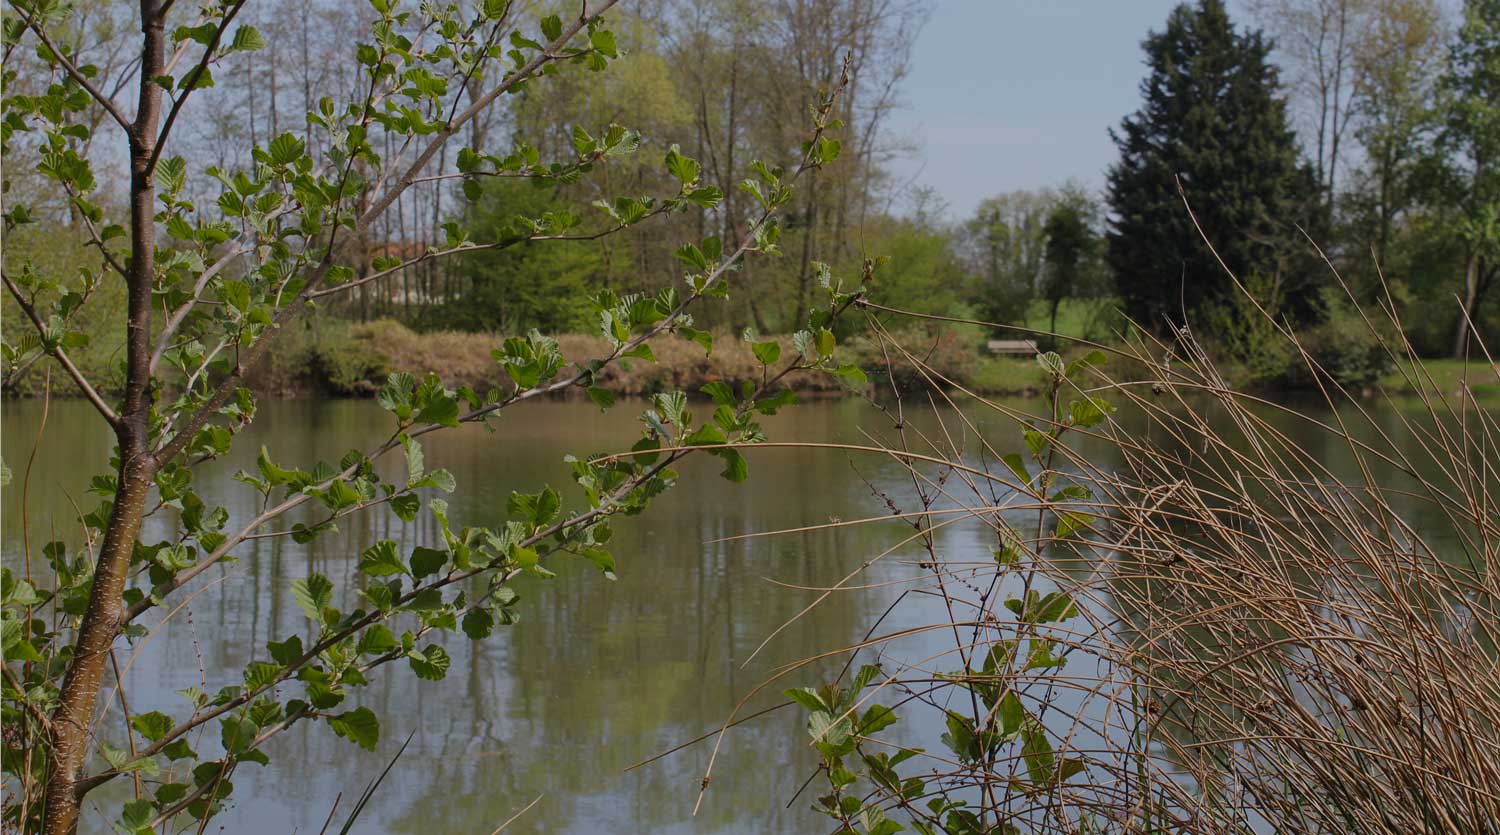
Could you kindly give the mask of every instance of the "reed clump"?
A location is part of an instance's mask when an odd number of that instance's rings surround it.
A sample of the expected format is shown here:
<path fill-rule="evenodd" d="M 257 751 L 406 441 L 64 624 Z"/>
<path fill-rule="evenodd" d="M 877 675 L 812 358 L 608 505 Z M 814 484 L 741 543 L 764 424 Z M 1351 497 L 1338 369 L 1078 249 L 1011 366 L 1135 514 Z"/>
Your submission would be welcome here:
<path fill-rule="evenodd" d="M 1057 833 L 1419 833 L 1465 835 L 1500 832 L 1500 663 L 1496 639 L 1500 521 L 1496 415 L 1428 380 L 1389 306 L 1386 323 L 1368 325 L 1393 365 L 1407 370 L 1406 396 L 1377 413 L 1277 326 L 1316 384 L 1317 402 L 1292 406 L 1232 389 L 1192 330 L 1136 338 L 1068 362 L 1051 353 L 1038 358 L 1050 392 L 1040 410 L 1018 411 L 948 379 L 886 328 L 893 311 L 872 313 L 871 330 L 891 356 L 921 375 L 874 405 L 882 422 L 869 426 L 868 443 L 843 447 L 856 463 L 873 457 L 902 473 L 897 484 L 870 479 L 889 514 L 828 525 L 901 523 L 905 533 L 813 600 L 894 587 L 902 591 L 865 640 L 784 666 L 774 684 L 802 683 L 816 662 L 847 657 L 843 673 L 821 686 L 786 691 L 807 717 L 819 764 L 812 804 L 846 831 Z M 1475 377 L 1500 378 L 1487 354 L 1475 364 Z M 992 553 L 974 558 L 974 535 L 989 541 Z"/>

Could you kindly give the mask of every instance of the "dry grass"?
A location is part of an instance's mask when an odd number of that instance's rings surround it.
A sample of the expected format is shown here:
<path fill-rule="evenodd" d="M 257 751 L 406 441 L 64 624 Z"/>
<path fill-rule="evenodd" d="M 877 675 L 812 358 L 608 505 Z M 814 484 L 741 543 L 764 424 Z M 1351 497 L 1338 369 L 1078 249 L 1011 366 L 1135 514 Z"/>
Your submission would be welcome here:
<path fill-rule="evenodd" d="M 910 535 L 860 565 L 815 602 L 865 586 L 871 565 L 905 555 L 913 560 L 896 613 L 926 598 L 943 604 L 916 625 L 885 631 L 877 621 L 867 641 L 824 654 L 878 659 L 883 669 L 854 711 L 877 701 L 910 715 L 928 710 L 999 734 L 1004 712 L 976 693 L 1013 693 L 1045 731 L 1052 764 L 1074 761 L 1079 771 L 1039 781 L 1023 732 L 1012 733 L 970 759 L 929 738 L 902 773 L 923 778 L 914 798 L 859 782 L 866 799 L 893 817 L 940 831 L 1048 833 L 1421 833 L 1500 833 L 1500 666 L 1496 615 L 1500 586 L 1490 566 L 1500 552 L 1495 415 L 1415 380 L 1423 399 L 1375 418 L 1312 363 L 1329 411 L 1321 420 L 1230 389 L 1195 338 L 1184 329 L 1169 339 L 1113 349 L 1113 374 L 1093 368 L 1058 381 L 1051 417 L 1035 418 L 954 386 L 933 368 L 912 403 L 933 402 L 936 417 L 925 423 L 891 405 L 858 455 L 881 455 L 906 471 L 908 485 L 879 494 L 912 525 Z M 1058 438 L 1025 461 L 1027 479 L 1000 458 L 1018 444 L 980 432 L 977 414 L 987 410 Z M 1077 605 L 1076 617 L 1037 622 L 1003 605 L 1049 589 L 1064 591 Z M 987 530 L 1001 559 L 980 561 L 946 552 L 945 536 L 959 525 Z M 1095 427 L 1069 417 L 1068 402 L 1103 396 L 1121 409 Z M 977 823 L 965 829 L 926 806 L 932 800 L 961 802 Z M 870 754 L 910 746 L 908 739 L 860 739 L 854 769 Z M 887 332 L 887 351 L 919 366 L 922 361 Z M 1038 666 L 1038 647 L 1069 660 L 1063 667 Z M 1410 345 L 1388 344 L 1393 359 L 1411 367 Z M 793 677 L 809 659 L 785 667 L 781 677 Z"/>
<path fill-rule="evenodd" d="M 498 335 L 450 331 L 416 332 L 391 319 L 359 324 L 330 321 L 292 326 L 277 354 L 255 372 L 258 387 L 278 394 L 370 395 L 389 372 L 437 373 L 451 388 L 466 385 L 481 393 L 503 382 L 503 373 L 491 353 L 504 339 Z M 599 378 L 599 384 L 621 395 L 642 395 L 675 390 L 695 392 L 711 381 L 760 381 L 763 370 L 747 343 L 734 333 L 715 333 L 711 354 L 693 342 L 668 333 L 650 342 L 656 361 L 630 360 L 610 365 Z M 933 328 L 905 330 L 906 343 L 917 347 L 919 361 L 989 393 L 1036 394 L 1042 382 L 1033 361 L 1001 357 L 981 357 L 975 348 L 982 335 L 975 329 Z M 555 337 L 570 363 L 608 356 L 612 346 L 601 336 L 561 334 Z M 785 383 L 801 393 L 834 395 L 847 392 L 832 375 L 806 372 L 790 375 Z M 884 371 L 885 359 L 877 342 L 861 338 L 840 349 L 843 360 Z M 892 361 L 897 381 L 903 386 L 920 380 L 920 372 L 910 362 Z M 780 336 L 783 357 L 792 355 L 791 337 Z M 888 382 L 883 372 L 876 385 Z"/>

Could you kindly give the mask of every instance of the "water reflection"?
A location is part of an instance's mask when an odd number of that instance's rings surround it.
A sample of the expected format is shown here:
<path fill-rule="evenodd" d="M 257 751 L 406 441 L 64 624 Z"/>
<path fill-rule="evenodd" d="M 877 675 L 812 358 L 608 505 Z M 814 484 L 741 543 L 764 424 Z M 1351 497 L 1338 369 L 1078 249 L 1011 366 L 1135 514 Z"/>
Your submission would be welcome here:
<path fill-rule="evenodd" d="M 643 517 L 620 522 L 612 546 L 620 562 L 617 582 L 606 581 L 587 563 L 560 563 L 556 580 L 520 582 L 522 622 L 480 644 L 449 638 L 453 666 L 442 684 L 419 681 L 405 669 L 386 669 L 350 702 L 368 705 L 382 716 L 382 743 L 373 755 L 334 737 L 326 727 L 298 727 L 272 744 L 272 767 L 239 769 L 233 806 L 219 822 L 229 831 L 317 831 L 340 792 L 344 809 L 413 731 L 412 744 L 362 821 L 361 832 L 488 832 L 539 795 L 546 795 L 511 831 L 793 831 L 809 821 L 804 804 L 783 808 L 814 762 L 802 741 L 801 720 L 788 710 L 732 732 L 702 812 L 689 817 L 709 750 L 694 749 L 624 775 L 623 768 L 714 726 L 776 663 L 857 638 L 888 597 L 881 590 L 847 594 L 784 631 L 765 655 L 742 667 L 757 644 L 805 605 L 810 595 L 773 586 L 766 578 L 803 586 L 829 585 L 888 536 L 889 527 L 867 526 L 827 535 L 712 543 L 727 536 L 879 513 L 879 508 L 840 457 L 765 454 L 752 458 L 752 480 L 741 486 L 721 481 L 714 461 L 687 462 L 680 486 Z M 247 543 L 237 563 L 201 578 L 210 585 L 148 642 L 125 674 L 132 711 L 185 712 L 179 688 L 231 684 L 269 641 L 307 630 L 289 591 L 292 580 L 320 570 L 345 589 L 357 585 L 356 554 L 379 538 L 394 538 L 406 548 L 437 537 L 426 514 L 410 525 L 379 513 L 305 547 L 278 538 Z M 564 453 L 624 449 L 637 434 L 628 403 L 606 415 L 580 403 L 536 403 L 507 412 L 494 435 L 475 427 L 428 437 L 427 464 L 451 469 L 461 485 L 450 510 L 458 522 L 497 523 L 509 491 L 551 481 L 569 495 Z M 230 478 L 266 444 L 276 461 L 306 465 L 381 441 L 389 431 L 385 415 L 369 402 L 268 402 L 231 461 L 206 468 L 195 477 L 200 492 L 242 521 L 255 511 L 253 493 Z M 108 458 L 110 443 L 83 403 L 54 402 L 32 476 L 29 529 L 33 548 L 52 538 L 77 540 L 72 501 L 84 505 L 87 480 Z M 779 439 L 829 440 L 853 430 L 857 403 L 813 404 L 767 422 Z M 26 465 L 21 456 L 40 419 L 39 403 L 6 403 L 3 432 L 18 487 Z M 19 489 L 6 489 L 3 538 L 7 566 L 23 554 Z M 149 542 L 166 535 L 171 519 L 161 518 L 143 536 Z M 102 810 L 85 822 L 89 831 L 108 831 Z M 770 694 L 748 706 L 751 711 L 778 700 Z"/>
<path fill-rule="evenodd" d="M 613 542 L 620 580 L 610 583 L 583 561 L 558 563 L 556 580 L 521 580 L 521 622 L 477 645 L 459 636 L 442 642 L 454 659 L 446 682 L 421 682 L 405 669 L 384 668 L 350 702 L 369 706 L 382 717 L 382 742 L 373 754 L 338 739 L 324 726 L 300 726 L 272 743 L 270 768 L 242 767 L 232 807 L 217 823 L 228 831 L 317 832 L 339 794 L 343 811 L 411 733 L 409 749 L 362 820 L 360 831 L 436 835 L 490 831 L 539 796 L 544 796 L 509 832 L 794 832 L 825 825 L 801 801 L 786 803 L 814 766 L 798 713 L 777 712 L 730 732 L 702 812 L 690 817 L 711 748 L 702 745 L 626 774 L 625 767 L 718 725 L 737 701 L 783 662 L 858 640 L 903 587 L 895 582 L 919 577 L 917 547 L 899 549 L 858 581 L 872 587 L 837 595 L 781 633 L 766 652 L 749 661 L 754 648 L 816 597 L 810 589 L 832 584 L 912 531 L 895 521 L 769 538 L 720 541 L 735 535 L 887 514 L 884 496 L 909 507 L 911 483 L 893 460 L 863 457 L 854 478 L 849 457 L 837 452 L 782 449 L 752 453 L 750 481 L 738 486 L 719 480 L 715 460 L 688 461 L 680 485 L 642 517 L 619 522 Z M 126 681 L 133 711 L 185 712 L 174 690 L 236 683 L 245 664 L 264 655 L 264 644 L 307 629 L 289 591 L 292 580 L 320 570 L 345 589 L 358 586 L 357 553 L 380 538 L 396 539 L 406 549 L 438 538 L 426 513 L 408 525 L 385 513 L 360 517 L 307 547 L 279 538 L 247 543 L 236 564 L 208 572 L 198 583 L 210 586 L 157 632 L 130 666 Z M 493 435 L 476 426 L 427 436 L 427 465 L 450 468 L 461 485 L 450 510 L 458 524 L 499 522 L 509 492 L 551 482 L 573 499 L 562 455 L 626 448 L 638 434 L 629 402 L 605 415 L 584 403 L 532 403 L 507 411 Z M 205 468 L 195 476 L 200 493 L 243 521 L 257 510 L 252 492 L 231 478 L 265 444 L 276 461 L 303 466 L 380 442 L 391 431 L 385 414 L 369 402 L 267 402 L 231 461 Z M 86 484 L 108 459 L 111 441 L 83 402 L 54 402 L 31 476 L 28 526 L 33 551 L 49 539 L 77 540 L 76 504 L 87 508 Z M 775 440 L 868 442 L 860 428 L 879 430 L 884 419 L 853 400 L 806 404 L 765 422 Z M 3 412 L 4 456 L 17 478 L 3 493 L 3 555 L 12 568 L 22 559 L 21 485 L 41 410 L 35 402 L 9 402 Z M 1270 412 L 1265 417 L 1338 475 L 1354 466 L 1351 452 L 1292 416 Z M 995 537 L 978 523 L 942 528 L 938 551 L 954 563 L 988 559 Z M 1000 454 L 1022 446 L 1013 424 L 991 411 L 968 416 Z M 934 601 L 915 600 L 883 625 L 888 632 L 941 619 Z M 1435 509 L 1412 504 L 1410 520 L 1418 531 L 1443 530 Z M 909 641 L 897 650 L 919 659 L 946 645 L 938 635 Z M 1381 430 L 1400 435 L 1402 415 L 1389 407 L 1375 413 Z M 931 414 L 917 413 L 911 426 L 933 438 L 942 437 Z M 1393 465 L 1376 478 L 1396 489 L 1413 481 Z M 148 543 L 167 536 L 172 519 L 156 518 L 143 537 Z M 110 831 L 102 811 L 85 819 L 86 832 Z M 778 701 L 779 686 L 746 706 L 748 713 Z M 1082 453 L 1107 464 L 1103 445 L 1083 442 Z M 818 682 L 835 667 L 801 673 L 797 684 Z"/>

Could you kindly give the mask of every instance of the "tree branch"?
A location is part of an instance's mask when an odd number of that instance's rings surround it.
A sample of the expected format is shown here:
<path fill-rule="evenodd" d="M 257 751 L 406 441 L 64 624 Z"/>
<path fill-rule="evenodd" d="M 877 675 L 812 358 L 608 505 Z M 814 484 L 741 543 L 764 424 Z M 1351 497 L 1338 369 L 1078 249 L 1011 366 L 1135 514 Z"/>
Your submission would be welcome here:
<path fill-rule="evenodd" d="M 474 100 L 472 104 L 456 117 L 449 120 L 400 178 L 360 216 L 357 226 L 362 228 L 381 215 L 400 194 L 405 191 L 443 145 L 463 126 L 476 117 L 499 97 L 533 74 L 543 65 L 559 58 L 556 51 L 567 43 L 588 24 L 616 4 L 619 0 L 604 0 L 595 10 L 581 16 L 566 27 L 560 35 L 529 61 L 507 76 L 492 89 Z"/>
<path fill-rule="evenodd" d="M 102 398 L 80 370 L 71 360 L 60 345 L 47 352 L 54 356 L 76 383 L 84 395 L 94 406 L 112 427 L 118 426 L 119 419 L 115 412 Z M 0 278 L 39 333 L 44 333 L 46 328 L 33 307 L 24 297 L 17 286 L 8 274 L 0 273 Z"/>
<path fill-rule="evenodd" d="M 223 35 L 233 20 L 245 4 L 246 0 L 239 0 L 228 8 L 221 23 L 217 26 L 200 60 L 184 77 L 185 85 L 180 96 L 175 99 L 159 133 L 146 169 L 148 174 L 153 171 L 167 142 L 168 137 L 182 109 L 194 90 L 198 79 L 213 61 Z"/>
<path fill-rule="evenodd" d="M 89 78 L 76 68 L 63 52 L 48 36 L 42 29 L 39 23 L 13 0 L 8 0 L 10 5 L 50 51 L 69 76 L 73 78 L 99 105 L 103 107 L 128 135 L 131 131 L 131 121 L 125 117 L 112 100 L 107 97 L 93 84 Z"/>

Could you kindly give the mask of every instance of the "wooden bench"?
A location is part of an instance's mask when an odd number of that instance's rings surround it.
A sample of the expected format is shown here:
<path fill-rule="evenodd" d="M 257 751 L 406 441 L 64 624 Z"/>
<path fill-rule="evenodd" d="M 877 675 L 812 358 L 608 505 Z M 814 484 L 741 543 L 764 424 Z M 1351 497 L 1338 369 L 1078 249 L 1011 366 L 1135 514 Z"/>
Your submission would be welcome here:
<path fill-rule="evenodd" d="M 993 354 L 1008 355 L 1035 355 L 1039 353 L 1037 343 L 1033 340 L 1027 339 L 1023 340 L 988 340 L 987 345 L 988 351 Z"/>

